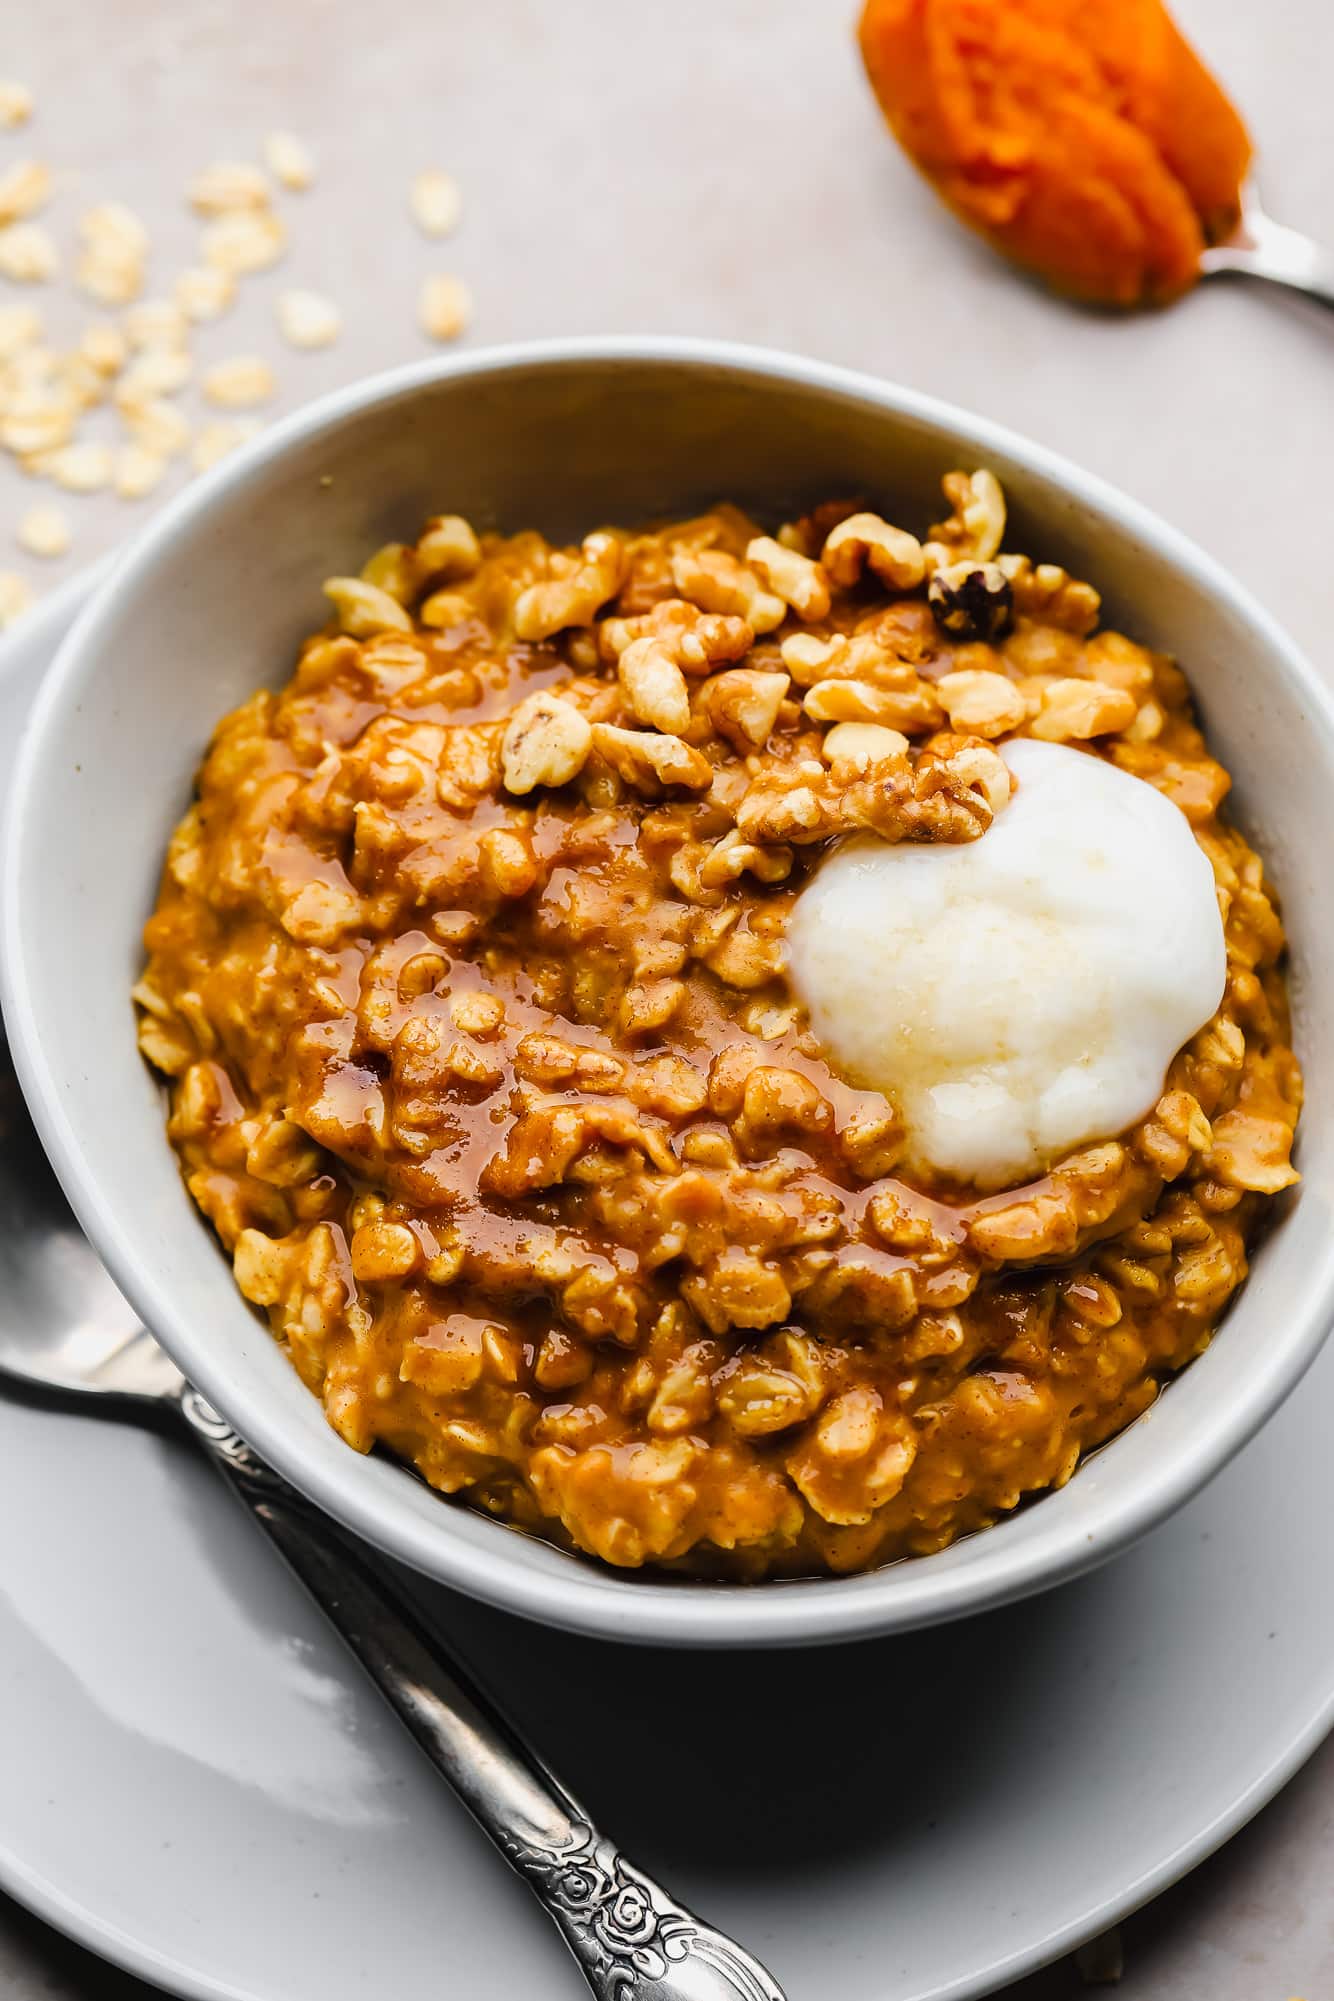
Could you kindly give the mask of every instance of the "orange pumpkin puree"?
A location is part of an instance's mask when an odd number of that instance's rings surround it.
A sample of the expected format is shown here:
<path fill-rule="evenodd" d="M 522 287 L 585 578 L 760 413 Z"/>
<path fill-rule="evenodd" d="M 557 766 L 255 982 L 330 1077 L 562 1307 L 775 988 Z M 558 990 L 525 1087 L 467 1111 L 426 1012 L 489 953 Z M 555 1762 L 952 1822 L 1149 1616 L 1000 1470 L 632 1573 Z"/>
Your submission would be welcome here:
<path fill-rule="evenodd" d="M 1202 249 L 1233 226 L 1252 151 L 1241 117 L 1156 0 L 866 0 L 859 33 L 871 84 L 896 138 L 957 215 L 1002 251 L 1061 290 L 1090 301 L 1125 306 L 1170 300 L 1195 282 Z"/>

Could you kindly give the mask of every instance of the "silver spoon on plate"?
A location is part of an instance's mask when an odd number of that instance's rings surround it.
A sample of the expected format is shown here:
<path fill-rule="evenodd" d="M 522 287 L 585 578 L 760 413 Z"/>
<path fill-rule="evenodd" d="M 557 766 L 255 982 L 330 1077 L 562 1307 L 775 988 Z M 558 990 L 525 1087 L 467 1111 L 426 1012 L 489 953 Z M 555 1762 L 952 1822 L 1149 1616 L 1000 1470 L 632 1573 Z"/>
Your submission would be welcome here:
<path fill-rule="evenodd" d="M 1203 277 L 1237 275 L 1255 278 L 1300 292 L 1327 306 L 1334 307 L 1334 256 L 1306 235 L 1273 220 L 1264 209 L 1254 181 L 1249 179 L 1242 188 L 1241 213 L 1236 227 L 1227 238 L 1205 250 L 1199 265 Z"/>
<path fill-rule="evenodd" d="M 82 1235 L 37 1140 L 0 1032 L 0 1349 L 0 1382 L 89 1413 L 127 1420 L 158 1412 L 191 1434 L 312 1595 L 435 1767 L 555 1922 L 598 2001 L 785 2001 L 782 1991 L 763 1966 L 728 1937 L 701 1921 L 622 1855 L 531 1747 L 354 1543 L 256 1455 L 185 1379 L 139 1323 Z"/>

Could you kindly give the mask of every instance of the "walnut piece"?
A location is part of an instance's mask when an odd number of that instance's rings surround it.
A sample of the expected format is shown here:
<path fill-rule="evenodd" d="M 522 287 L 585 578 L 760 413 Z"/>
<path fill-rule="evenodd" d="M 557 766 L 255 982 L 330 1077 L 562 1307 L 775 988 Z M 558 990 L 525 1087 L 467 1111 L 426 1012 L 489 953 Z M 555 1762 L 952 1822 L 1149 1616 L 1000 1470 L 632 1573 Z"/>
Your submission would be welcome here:
<path fill-rule="evenodd" d="M 845 764 L 859 771 L 866 771 L 872 764 L 903 755 L 908 749 L 908 738 L 900 731 L 873 723 L 853 721 L 838 722 L 826 732 L 821 745 L 821 754 L 830 765 Z"/>
<path fill-rule="evenodd" d="M 781 706 L 788 693 L 790 682 L 787 674 L 754 669 L 730 669 L 711 678 L 704 686 L 703 706 L 715 730 L 743 753 L 762 747 L 774 729 Z"/>
<path fill-rule="evenodd" d="M 962 732 L 990 739 L 1019 728 L 1028 716 L 1028 704 L 1022 692 L 1004 674 L 987 670 L 960 670 L 944 676 L 936 684 L 936 691 L 945 709 L 952 727 Z"/>
<path fill-rule="evenodd" d="M 765 589 L 754 571 L 724 551 L 685 548 L 676 550 L 672 559 L 672 577 L 679 593 L 702 610 L 744 619 L 756 636 L 773 630 L 782 623 L 788 608 L 781 597 Z"/>
<path fill-rule="evenodd" d="M 832 604 L 828 580 L 820 565 L 769 537 L 757 537 L 750 542 L 746 551 L 747 560 L 770 590 L 786 601 L 801 618 L 814 621 L 827 617 Z"/>
<path fill-rule="evenodd" d="M 737 828 L 746 840 L 757 843 L 780 842 L 804 845 L 854 831 L 873 831 L 886 840 L 970 841 L 990 827 L 997 805 L 1010 797 L 1010 771 L 991 746 L 969 740 L 953 740 L 941 755 L 925 756 L 914 769 L 906 755 L 878 763 L 845 783 L 847 769 L 824 771 L 786 768 L 764 773 L 753 781 L 737 807 Z"/>
<path fill-rule="evenodd" d="M 687 728 L 690 718 L 690 702 L 684 674 L 660 640 L 647 636 L 632 641 L 621 654 L 617 664 L 618 679 L 628 704 L 636 719 L 658 730 L 678 735 Z"/>
<path fill-rule="evenodd" d="M 1004 535 L 1007 515 L 1004 495 L 996 476 L 984 468 L 969 474 L 959 470 L 946 474 L 942 481 L 943 492 L 953 511 L 947 521 L 934 525 L 929 532 L 932 541 L 978 562 L 989 563 L 999 551 Z"/>
<path fill-rule="evenodd" d="M 842 589 L 853 587 L 867 566 L 893 591 L 909 591 L 919 586 L 925 573 L 925 559 L 920 541 L 906 531 L 896 528 L 874 513 L 864 512 L 849 516 L 834 528 L 823 545 L 822 564 L 827 576 Z"/>
<path fill-rule="evenodd" d="M 604 658 L 616 661 L 634 640 L 648 636 L 657 639 L 682 671 L 695 677 L 709 674 L 716 666 L 742 658 L 753 644 L 755 633 L 744 617 L 705 612 L 682 598 L 661 599 L 648 613 L 632 618 L 605 618 L 598 626 L 599 648 Z"/>
<path fill-rule="evenodd" d="M 1031 726 L 1033 736 L 1052 742 L 1080 741 L 1123 730 L 1136 719 L 1135 699 L 1125 691 L 1103 683 L 1075 678 L 1059 678 L 1047 684 L 1042 693 L 1041 709 Z"/>
<path fill-rule="evenodd" d="M 613 770 L 635 790 L 650 794 L 675 786 L 697 791 L 706 790 L 713 780 L 713 768 L 707 759 L 676 736 L 648 731 L 632 731 L 601 723 L 592 725 L 593 746 Z"/>
<path fill-rule="evenodd" d="M 366 638 L 383 631 L 412 631 L 412 620 L 401 604 L 385 590 L 360 577 L 335 576 L 326 580 L 321 588 L 334 605 L 341 631 L 355 638 Z"/>
<path fill-rule="evenodd" d="M 591 626 L 601 606 L 619 590 L 625 569 L 625 544 L 618 534 L 602 531 L 584 537 L 581 560 L 568 575 L 554 577 L 522 591 L 514 607 L 515 632 L 522 641 L 541 641 L 569 626 Z"/>
<path fill-rule="evenodd" d="M 871 723 L 910 735 L 940 728 L 946 715 L 930 685 L 913 676 L 915 685 L 903 690 L 883 689 L 863 680 L 838 678 L 819 682 L 807 692 L 802 706 L 813 721 Z"/>
<path fill-rule="evenodd" d="M 505 785 L 510 792 L 523 795 L 541 786 L 558 786 L 568 782 L 580 772 L 592 747 L 593 735 L 587 719 L 576 707 L 548 691 L 540 691 L 522 701 L 511 714 L 501 743 L 501 767 Z"/>

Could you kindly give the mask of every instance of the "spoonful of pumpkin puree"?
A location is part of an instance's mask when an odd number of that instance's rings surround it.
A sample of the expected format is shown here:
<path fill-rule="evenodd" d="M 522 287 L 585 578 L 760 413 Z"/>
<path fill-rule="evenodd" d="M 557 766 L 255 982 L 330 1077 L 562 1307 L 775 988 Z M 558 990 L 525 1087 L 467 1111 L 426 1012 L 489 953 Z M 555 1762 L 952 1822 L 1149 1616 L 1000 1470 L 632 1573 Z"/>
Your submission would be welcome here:
<path fill-rule="evenodd" d="M 1002 252 L 1068 294 L 1117 307 L 1161 303 L 1182 294 L 1200 276 L 1207 247 L 1228 236 L 1240 223 L 1252 145 L 1240 116 L 1157 0 L 866 0 L 859 33 L 871 84 L 896 138 L 955 213 Z"/>

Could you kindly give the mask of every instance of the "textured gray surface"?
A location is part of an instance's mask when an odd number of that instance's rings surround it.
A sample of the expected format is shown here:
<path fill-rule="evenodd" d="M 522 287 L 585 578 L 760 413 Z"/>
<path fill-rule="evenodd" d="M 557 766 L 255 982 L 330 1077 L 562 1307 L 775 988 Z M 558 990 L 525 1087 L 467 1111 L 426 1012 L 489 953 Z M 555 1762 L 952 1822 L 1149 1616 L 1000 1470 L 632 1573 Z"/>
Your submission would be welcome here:
<path fill-rule="evenodd" d="M 180 192 L 190 174 L 214 157 L 246 157 L 274 125 L 297 130 L 321 155 L 316 188 L 283 200 L 292 240 L 286 264 L 245 284 L 240 306 L 199 340 L 201 360 L 260 351 L 278 367 L 282 408 L 354 376 L 428 351 L 414 324 L 417 286 L 428 270 L 457 269 L 476 292 L 475 341 L 608 329 L 706 332 L 774 343 L 875 370 L 978 408 L 1059 448 L 1143 498 L 1229 563 L 1326 667 L 1334 588 L 1327 552 L 1334 334 L 1330 317 L 1241 287 L 1206 290 L 1156 318 L 1120 322 L 1066 308 L 1013 279 L 944 220 L 884 139 L 857 72 L 843 0 L 569 0 L 560 8 L 519 0 L 375 12 L 337 0 L 49 0 L 7 19 L 0 68 L 34 86 L 39 113 L 26 134 L 0 135 L 0 162 L 37 152 L 65 176 L 51 220 L 68 254 L 79 206 L 115 195 L 137 207 L 154 231 L 154 291 L 189 259 L 195 231 Z M 1126 1928 L 1126 2001 L 1316 2001 L 1334 1990 L 1334 1748 L 1221 1855 Z M 1334 17 L 1322 0 L 1183 0 L 1177 12 L 1244 100 L 1264 156 L 1266 198 L 1277 215 L 1334 242 L 1327 78 L 1334 60 Z M 0 1990 L 15 2001 L 118 2001 L 144 1991 L 0 1904 Z M 145 510 L 100 497 L 68 500 L 77 540 L 64 563 L 39 565 L 11 550 L 12 525 L 38 492 L 6 463 L 0 470 L 0 568 L 20 567 L 44 588 L 130 532 Z M 273 326 L 273 300 L 286 284 L 311 284 L 337 299 L 346 320 L 342 342 L 316 357 L 284 349 Z M 406 217 L 407 180 L 425 163 L 445 164 L 463 181 L 467 216 L 456 239 L 428 245 Z M 1012 2001 L 1054 2001 L 1083 1990 L 1068 1966 L 1015 1989 Z M 38 289 L 56 330 L 74 331 L 82 316 L 64 285 Z"/>

